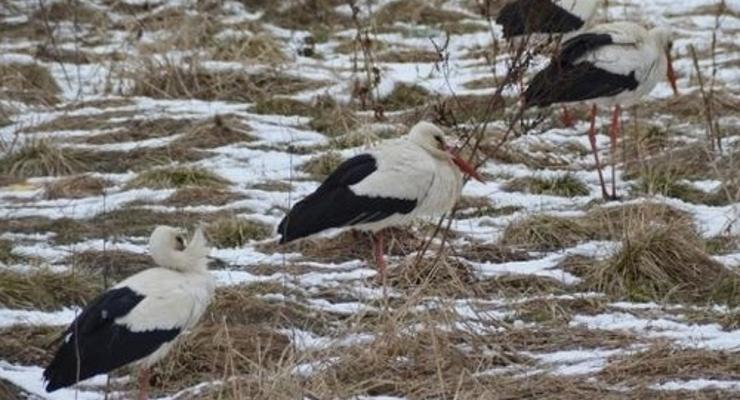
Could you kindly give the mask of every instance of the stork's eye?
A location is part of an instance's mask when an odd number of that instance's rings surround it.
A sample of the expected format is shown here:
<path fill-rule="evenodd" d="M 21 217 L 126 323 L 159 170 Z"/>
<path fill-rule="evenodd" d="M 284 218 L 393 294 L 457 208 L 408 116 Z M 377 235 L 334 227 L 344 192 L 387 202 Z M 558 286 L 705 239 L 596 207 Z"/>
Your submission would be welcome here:
<path fill-rule="evenodd" d="M 442 137 L 438 135 L 434 135 L 436 136 L 433 136 L 439 148 L 444 149 L 446 146 Z"/>
<path fill-rule="evenodd" d="M 175 249 L 179 251 L 181 251 L 185 249 L 185 239 L 183 236 L 179 235 L 175 236 L 175 238 L 176 243 L 175 244 Z"/>

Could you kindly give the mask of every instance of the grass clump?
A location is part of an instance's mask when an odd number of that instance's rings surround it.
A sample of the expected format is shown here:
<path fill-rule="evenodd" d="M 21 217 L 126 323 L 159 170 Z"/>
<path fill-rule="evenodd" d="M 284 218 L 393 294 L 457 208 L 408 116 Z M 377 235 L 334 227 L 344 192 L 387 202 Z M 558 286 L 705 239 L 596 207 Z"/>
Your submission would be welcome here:
<path fill-rule="evenodd" d="M 99 196 L 103 194 L 106 187 L 110 186 L 111 182 L 106 179 L 87 174 L 89 175 L 79 175 L 55 180 L 46 184 L 44 188 L 44 195 L 45 199 L 50 200 L 62 198 L 72 198 L 77 199 L 92 196 Z"/>
<path fill-rule="evenodd" d="M 430 92 L 418 85 L 411 85 L 404 83 L 397 83 L 389 94 L 380 100 L 380 102 L 387 111 L 397 111 L 419 106 L 425 104 L 429 97 Z"/>
<path fill-rule="evenodd" d="M 151 268 L 156 266 L 149 254 L 135 253 L 123 250 L 108 250 L 104 251 L 92 250 L 86 251 L 78 252 L 66 257 L 65 262 L 83 272 L 91 275 L 100 276 L 104 273 L 114 282 L 119 281 L 128 277 L 145 269 Z"/>
<path fill-rule="evenodd" d="M 336 137 L 340 135 L 346 134 L 354 129 L 359 123 L 357 116 L 349 109 L 341 106 L 337 106 L 318 113 L 309 123 L 310 128 L 331 137 Z"/>
<path fill-rule="evenodd" d="M 312 106 L 301 101 L 282 97 L 266 97 L 258 100 L 254 106 L 250 111 L 260 114 L 287 115 L 288 116 L 310 116 L 313 112 L 313 108 Z"/>
<path fill-rule="evenodd" d="M 467 17 L 465 14 L 455 11 L 445 10 L 426 1 L 420 0 L 399 0 L 387 4 L 378 10 L 375 16 L 376 20 L 379 25 L 390 25 L 397 22 L 408 23 L 412 23 L 422 25 L 432 25 L 456 22 Z"/>
<path fill-rule="evenodd" d="M 102 288 L 102 281 L 89 275 L 70 272 L 56 273 L 44 269 L 28 273 L 5 270 L 0 270 L 0 306 L 17 309 L 39 309 L 45 311 L 55 311 L 69 306 L 85 304 L 100 292 Z"/>
<path fill-rule="evenodd" d="M 52 176 L 69 175 L 83 170 L 83 166 L 82 157 L 78 157 L 74 151 L 64 148 L 59 147 L 48 140 L 39 139 L 26 141 L 20 148 L 0 159 L 0 173 L 19 178 L 23 178 L 43 176 Z"/>
<path fill-rule="evenodd" d="M 541 214 L 522 218 L 514 221 L 506 227 L 499 244 L 505 246 L 513 246 L 527 250 L 548 251 L 571 247 L 581 242 L 597 238 L 597 230 L 584 219 L 569 217 L 561 217 Z"/>
<path fill-rule="evenodd" d="M 58 339 L 63 327 L 53 326 L 14 325 L 0 330 L 0 335 L 3 339 L 0 343 L 0 359 L 11 363 L 23 365 L 45 365 L 52 360 L 53 353 L 52 344 Z M 2 396 L 4 400 L 9 398 Z M 28 397 L 22 397 L 24 400 Z"/>
<path fill-rule="evenodd" d="M 310 175 L 313 179 L 322 180 L 328 176 L 332 172 L 344 161 L 343 157 L 338 152 L 330 151 L 315 157 L 309 160 L 301 167 L 302 171 Z"/>
<path fill-rule="evenodd" d="M 737 373 L 740 369 L 740 358 L 731 352 L 686 348 L 682 349 L 673 347 L 667 344 L 657 344 L 643 351 L 613 358 L 599 374 L 604 379 L 611 384 L 630 385 L 643 383 L 646 378 L 665 380 L 687 380 L 701 378 L 721 380 L 726 379 L 730 380 L 737 379 Z"/>
<path fill-rule="evenodd" d="M 141 173 L 126 185 L 130 188 L 150 187 L 155 188 L 180 188 L 189 186 L 215 188 L 224 188 L 229 182 L 214 173 L 202 168 L 196 167 L 173 166 L 173 167 L 158 168 L 147 171 Z"/>
<path fill-rule="evenodd" d="M 640 227 L 635 227 L 625 232 L 626 236 L 622 242 L 622 248 L 610 258 L 599 263 L 592 268 L 586 278 L 587 285 L 593 289 L 598 290 L 619 298 L 624 298 L 634 301 L 676 301 L 700 304 L 715 302 L 733 305 L 740 304 L 740 276 L 732 272 L 713 259 L 705 252 L 703 243 L 693 229 L 685 225 L 661 225 L 647 224 Z"/>
<path fill-rule="evenodd" d="M 471 268 L 463 262 L 452 258 L 441 259 L 437 262 L 433 259 L 423 259 L 418 262 L 415 258 L 405 260 L 397 267 L 392 269 L 387 279 L 390 286 L 405 290 L 418 290 L 422 293 L 435 296 L 466 297 L 482 294 L 476 287 L 478 280 Z"/>
<path fill-rule="evenodd" d="M 254 102 L 266 97 L 294 94 L 304 90 L 315 89 L 324 86 L 324 82 L 305 79 L 276 72 L 267 72 L 248 74 L 238 70 L 227 71 L 216 70 L 209 70 L 197 65 L 183 67 L 171 61 L 160 63 L 147 61 L 130 73 L 134 83 L 131 94 L 135 96 L 144 96 L 162 99 L 187 99 L 194 98 L 204 100 L 218 100 L 242 102 Z"/>
<path fill-rule="evenodd" d="M 244 38 L 231 37 L 217 41 L 212 53 L 213 58 L 217 60 L 232 61 L 255 61 L 273 64 L 278 64 L 288 60 L 282 49 L 285 45 L 271 35 L 263 32 Z"/>
<path fill-rule="evenodd" d="M 205 149 L 219 147 L 236 143 L 253 141 L 254 137 L 249 134 L 251 128 L 239 118 L 235 116 L 225 116 L 217 115 L 213 117 L 192 126 L 184 135 L 173 142 L 173 146 L 180 146 L 188 148 L 200 148 Z"/>
<path fill-rule="evenodd" d="M 509 191 L 517 191 L 535 194 L 540 194 L 567 197 L 587 196 L 590 192 L 588 187 L 580 180 L 571 174 L 566 174 L 557 177 L 549 178 L 530 177 L 516 178 L 511 180 L 505 184 L 504 188 Z"/>
<path fill-rule="evenodd" d="M 223 189 L 200 187 L 184 187 L 179 189 L 167 198 L 163 203 L 167 205 L 178 207 L 184 207 L 202 205 L 211 205 L 222 206 L 237 200 L 245 198 L 245 196 Z"/>
<path fill-rule="evenodd" d="M 46 68 L 37 64 L 28 64 L 10 63 L 8 64 L 0 64 L 0 98 L 10 99 L 16 101 L 21 101 L 28 104 L 49 105 L 55 105 L 58 101 L 57 96 L 61 91 L 56 81 Z"/>
<path fill-rule="evenodd" d="M 218 219 L 209 225 L 206 231 L 209 238 L 209 242 L 214 246 L 220 248 L 231 248 L 240 247 L 249 241 L 264 239 L 270 235 L 270 231 L 269 227 L 254 221 L 239 217 L 223 217 Z"/>

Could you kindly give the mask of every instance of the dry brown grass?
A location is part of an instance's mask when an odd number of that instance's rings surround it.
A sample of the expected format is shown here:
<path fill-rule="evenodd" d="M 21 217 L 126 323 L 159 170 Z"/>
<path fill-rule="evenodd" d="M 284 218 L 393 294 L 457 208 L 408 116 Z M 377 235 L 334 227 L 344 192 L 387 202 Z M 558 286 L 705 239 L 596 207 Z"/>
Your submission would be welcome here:
<path fill-rule="evenodd" d="M 351 109 L 337 105 L 337 106 L 319 111 L 315 117 L 309 123 L 309 128 L 325 134 L 331 137 L 336 137 L 350 132 L 359 125 L 360 120 Z"/>
<path fill-rule="evenodd" d="M 562 294 L 566 292 L 566 287 L 563 283 L 551 278 L 532 275 L 507 274 L 481 280 L 480 287 L 483 293 L 494 293 L 500 296 L 511 298 L 517 298 L 531 296 L 554 294 Z"/>
<path fill-rule="evenodd" d="M 0 74 L 3 78 L 0 81 L 0 98 L 34 104 L 50 106 L 56 104 L 58 100 L 57 97 L 60 91 L 56 81 L 46 68 L 38 64 L 30 64 L 9 63 L 5 64 L 0 64 Z"/>
<path fill-rule="evenodd" d="M 217 41 L 212 51 L 212 57 L 217 60 L 247 62 L 252 62 L 254 61 L 273 64 L 284 63 L 288 59 L 282 49 L 286 46 L 280 40 L 265 32 L 261 32 L 246 38 L 229 38 Z"/>
<path fill-rule="evenodd" d="M 568 197 L 585 196 L 590 193 L 588 187 L 580 180 L 571 174 L 566 174 L 561 176 L 550 178 L 526 177 L 512 179 L 504 185 L 504 189 L 510 191 L 517 191 L 530 193 Z"/>
<path fill-rule="evenodd" d="M 184 135 L 173 142 L 173 146 L 182 146 L 188 148 L 197 148 L 208 149 L 238 143 L 248 142 L 255 139 L 249 133 L 251 129 L 240 117 L 229 115 L 216 115 L 214 117 L 193 125 L 186 131 Z"/>
<path fill-rule="evenodd" d="M 53 344 L 59 337 L 63 329 L 62 327 L 18 325 L 0 329 L 0 335 L 3 339 L 0 343 L 0 359 L 12 363 L 22 365 L 46 365 L 51 359 L 53 355 Z"/>
<path fill-rule="evenodd" d="M 255 221 L 244 218 L 232 216 L 225 216 L 215 220 L 208 225 L 206 231 L 210 244 L 216 247 L 222 248 L 241 247 L 246 243 L 253 240 L 260 240 L 269 236 L 271 232 L 271 228 Z"/>
<path fill-rule="evenodd" d="M 157 138 L 168 137 L 181 132 L 187 127 L 191 125 L 193 121 L 186 119 L 156 118 L 157 119 L 129 119 L 124 122 L 110 122 L 105 119 L 112 114 L 103 114 L 98 118 L 90 117 L 91 123 L 80 128 L 85 129 L 98 128 L 96 129 L 121 128 L 113 132 L 100 135 L 94 135 L 85 139 L 85 143 L 92 144 L 106 144 L 137 141 Z M 51 121 L 48 128 L 55 129 L 55 121 Z M 73 124 L 75 120 L 73 116 L 68 123 Z M 64 124 L 64 121 L 60 120 L 58 124 Z M 84 116 L 81 121 L 85 121 Z"/>
<path fill-rule="evenodd" d="M 227 180 L 205 169 L 197 167 L 179 166 L 171 166 L 173 167 L 158 168 L 142 172 L 126 184 L 128 188 L 138 188 L 142 187 L 163 188 L 202 187 L 219 189 L 226 187 L 229 183 Z"/>
<path fill-rule="evenodd" d="M 648 225 L 634 227 L 626 233 L 621 250 L 608 259 L 598 263 L 586 277 L 589 287 L 617 297 L 638 301 L 675 301 L 704 304 L 714 302 L 736 305 L 740 303 L 740 276 L 730 271 L 713 259 L 705 252 L 703 243 L 695 232 L 685 225 Z"/>
<path fill-rule="evenodd" d="M 105 13 L 94 8 L 88 6 L 83 2 L 75 0 L 66 0 L 62 2 L 43 3 L 43 6 L 36 11 L 31 17 L 32 20 L 57 22 L 68 21 L 83 24 L 90 24 L 100 26 L 105 25 L 108 21 L 107 17 Z"/>
<path fill-rule="evenodd" d="M 372 243 L 370 237 L 365 233 L 354 231 L 349 231 L 330 238 L 309 238 L 283 245 L 275 243 L 267 243 L 259 245 L 258 250 L 268 253 L 281 252 L 297 252 L 302 254 L 308 259 L 316 261 L 339 263 L 357 259 L 368 260 L 372 258 Z M 391 228 L 384 231 L 386 242 L 386 255 L 403 256 L 415 253 L 420 247 L 423 240 L 407 229 Z"/>
<path fill-rule="evenodd" d="M 597 315 L 606 311 L 607 300 L 604 298 L 570 298 L 560 299 L 538 298 L 516 303 L 513 307 L 517 319 L 520 319 L 526 322 L 532 322 L 540 324 L 547 324 L 557 326 L 563 326 L 569 323 L 574 315 L 579 314 Z"/>
<path fill-rule="evenodd" d="M 135 253 L 123 250 L 108 250 L 104 251 L 88 250 L 87 251 L 77 252 L 65 258 L 65 262 L 77 270 L 96 276 L 102 277 L 107 275 L 111 282 L 117 282 L 143 270 L 156 266 L 150 256 L 146 254 Z"/>
<path fill-rule="evenodd" d="M 610 361 L 604 370 L 600 372 L 600 377 L 606 381 L 613 384 L 640 385 L 649 384 L 667 380 L 685 380 L 703 378 L 721 380 L 736 380 L 740 378 L 740 358 L 731 352 L 717 351 L 698 349 L 682 349 L 673 347 L 668 344 L 657 344 L 644 351 L 640 351 L 629 355 L 616 357 Z"/>
<path fill-rule="evenodd" d="M 529 250 L 554 250 L 573 246 L 584 241 L 597 239 L 600 233 L 583 218 L 551 216 L 543 214 L 539 214 L 517 219 L 507 226 L 504 232 L 499 244 L 503 246 L 513 246 L 520 249 Z"/>
<path fill-rule="evenodd" d="M 268 72 L 249 74 L 237 70 L 231 71 L 209 71 L 195 64 L 188 66 L 181 66 L 171 62 L 159 63 L 149 60 L 141 63 L 138 68 L 130 72 L 130 77 L 134 80 L 134 84 L 131 95 L 144 96 L 161 99 L 194 98 L 204 100 L 219 100 L 243 102 L 255 102 L 265 97 L 294 94 L 303 90 L 316 89 L 323 86 L 324 82 L 310 80 L 275 72 Z"/>
<path fill-rule="evenodd" d="M 458 253 L 462 255 L 469 260 L 478 262 L 499 263 L 518 261 L 525 261 L 531 259 L 528 253 L 523 251 L 520 251 L 496 244 L 473 243 L 459 249 Z"/>
<path fill-rule="evenodd" d="M 0 303 L 3 307 L 19 309 L 39 309 L 47 311 L 58 310 L 66 306 L 79 305 L 85 304 L 98 294 L 102 286 L 102 280 L 96 279 L 90 275 L 71 272 L 55 273 L 45 269 L 27 273 L 21 273 L 8 270 L 0 270 Z"/>
<path fill-rule="evenodd" d="M 0 159 L 0 172 L 18 178 L 23 178 L 41 176 L 56 176 L 74 174 L 83 170 L 83 164 L 82 157 L 70 149 L 60 147 L 49 140 L 39 139 L 34 139 L 25 142 L 21 147 Z"/>
<path fill-rule="evenodd" d="M 402 110 L 423 105 L 430 100 L 430 93 L 425 89 L 419 86 L 402 83 L 397 83 L 389 94 L 380 100 L 381 103 L 385 110 L 392 111 Z"/>
<path fill-rule="evenodd" d="M 447 257 L 443 257 L 438 261 L 426 258 L 417 262 L 416 257 L 405 258 L 398 266 L 391 268 L 387 277 L 389 286 L 408 291 L 417 291 L 423 295 L 451 297 L 468 297 L 484 294 L 478 286 L 478 280 L 470 266 L 459 260 Z"/>
<path fill-rule="evenodd" d="M 455 11 L 445 10 L 426 1 L 418 0 L 402 0 L 389 3 L 380 8 L 375 15 L 376 22 L 381 25 L 391 25 L 397 22 L 428 25 L 432 25 L 455 22 L 467 17 L 466 15 Z"/>
<path fill-rule="evenodd" d="M 92 196 L 99 196 L 103 194 L 106 187 L 110 187 L 112 183 L 109 180 L 91 175 L 78 175 L 72 177 L 57 179 L 44 185 L 44 197 L 49 200 L 64 198 L 73 198 L 77 199 Z"/>
<path fill-rule="evenodd" d="M 405 49 L 401 50 L 391 50 L 380 53 L 376 58 L 376 61 L 390 63 L 433 63 L 441 61 L 440 56 L 437 52 L 427 50 L 415 49 Z"/>
<path fill-rule="evenodd" d="M 178 207 L 185 207 L 203 205 L 210 205 L 221 206 L 246 198 L 246 196 L 224 189 L 201 187 L 184 187 L 179 189 L 165 200 L 162 203 L 166 205 Z"/>
<path fill-rule="evenodd" d="M 329 151 L 313 158 L 304 163 L 301 167 L 301 171 L 308 173 L 313 180 L 323 180 L 337 168 L 344 160 L 342 156 L 337 152 L 333 151 Z"/>
<path fill-rule="evenodd" d="M 70 150 L 71 154 L 82 160 L 85 172 L 99 172 L 120 173 L 145 171 L 155 167 L 169 166 L 174 163 L 184 163 L 197 161 L 206 157 L 208 153 L 183 146 L 168 145 L 161 147 L 141 147 L 126 151 L 97 151 L 93 152 L 85 150 Z"/>

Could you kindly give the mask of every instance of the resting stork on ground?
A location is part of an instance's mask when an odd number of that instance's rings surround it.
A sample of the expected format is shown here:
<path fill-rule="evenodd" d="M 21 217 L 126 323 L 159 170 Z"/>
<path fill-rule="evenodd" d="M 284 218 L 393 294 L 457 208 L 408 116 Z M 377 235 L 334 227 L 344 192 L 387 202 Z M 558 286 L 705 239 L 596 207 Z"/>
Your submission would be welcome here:
<path fill-rule="evenodd" d="M 474 168 L 451 150 L 446 144 L 443 132 L 436 125 L 426 122 L 418 122 L 406 136 L 384 142 L 375 148 L 344 161 L 313 193 L 294 205 L 278 226 L 278 232 L 281 236 L 280 243 L 285 243 L 321 232 L 331 228 L 349 228 L 370 232 L 373 237 L 374 257 L 381 279 L 384 280 L 386 265 L 384 259 L 383 229 L 404 224 L 418 217 L 440 215 L 450 212 L 460 195 L 463 184 L 463 173 L 481 181 Z"/>
<path fill-rule="evenodd" d="M 496 23 L 502 26 L 504 38 L 508 40 L 529 35 L 544 35 L 560 38 L 563 34 L 565 39 L 581 30 L 588 28 L 594 19 L 599 5 L 604 0 L 515 0 L 506 4 L 500 11 L 496 19 Z M 574 126 L 574 120 L 567 107 L 563 105 L 561 121 L 565 126 L 570 127 Z"/>
<path fill-rule="evenodd" d="M 614 155 L 621 128 L 621 107 L 637 103 L 641 98 L 650 93 L 660 80 L 667 76 L 675 95 L 679 95 L 671 59 L 672 33 L 669 28 L 660 27 L 648 30 L 637 24 L 626 22 L 615 22 L 596 26 L 580 33 L 564 42 L 558 54 L 554 56 L 549 65 L 538 73 L 531 81 L 524 94 L 524 106 L 528 107 L 588 101 L 592 104 L 590 119 L 589 140 L 595 160 L 604 199 L 616 199 Z M 598 105 L 605 107 L 614 107 L 610 131 L 612 159 L 612 195 L 608 194 L 601 170 L 595 136 L 595 121 Z"/>
<path fill-rule="evenodd" d="M 214 291 L 214 283 L 207 269 L 207 257 L 209 250 L 202 229 L 198 229 L 186 246 L 184 231 L 165 226 L 158 226 L 150 237 L 149 246 L 152 257 L 159 267 L 146 270 L 127 278 L 100 295 L 87 306 L 65 331 L 62 344 L 43 374 L 48 393 L 69 386 L 99 374 L 107 373 L 123 366 L 134 363 L 140 366 L 138 399 L 143 400 L 148 396 L 149 368 L 167 354 L 181 334 L 194 327 L 211 301 Z"/>

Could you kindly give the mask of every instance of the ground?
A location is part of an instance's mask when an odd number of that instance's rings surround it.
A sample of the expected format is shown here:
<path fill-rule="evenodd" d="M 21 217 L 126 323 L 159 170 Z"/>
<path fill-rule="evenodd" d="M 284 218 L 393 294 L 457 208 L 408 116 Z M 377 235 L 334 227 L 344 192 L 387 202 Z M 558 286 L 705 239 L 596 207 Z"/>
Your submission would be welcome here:
<path fill-rule="evenodd" d="M 46 399 L 129 398 L 136 385 L 126 369 L 47 395 L 40 373 L 54 352 L 56 338 L 90 298 L 120 279 L 154 264 L 147 255 L 147 237 L 155 225 L 207 226 L 218 294 L 203 320 L 154 371 L 153 396 L 163 399 L 502 399 L 527 398 L 548 399 L 715 399 L 740 398 L 740 101 L 740 62 L 737 39 L 740 29 L 740 4 L 735 0 L 605 1 L 598 20 L 629 20 L 672 27 L 680 97 L 674 98 L 666 81 L 640 103 L 624 112 L 622 143 L 611 153 L 606 109 L 598 118 L 600 155 L 607 165 L 614 163 L 619 201 L 603 201 L 587 138 L 583 106 L 571 110 L 580 120 L 572 129 L 561 126 L 558 108 L 518 111 L 518 97 L 529 76 L 545 64 L 548 47 L 516 57 L 517 44 L 506 44 L 492 19 L 503 2 L 478 0 L 394 1 L 290 0 L 285 2 L 212 0 L 141 0 L 45 1 L 0 0 L 0 398 Z M 342 160 L 382 140 L 399 136 L 422 118 L 440 124 L 480 166 L 486 183 L 468 182 L 452 219 L 423 221 L 391 232 L 388 283 L 380 286 L 369 258 L 369 240 L 363 233 L 335 232 L 285 247 L 277 244 L 275 227 L 289 206 L 307 194 Z M 526 75 L 508 74 L 525 59 Z"/>

